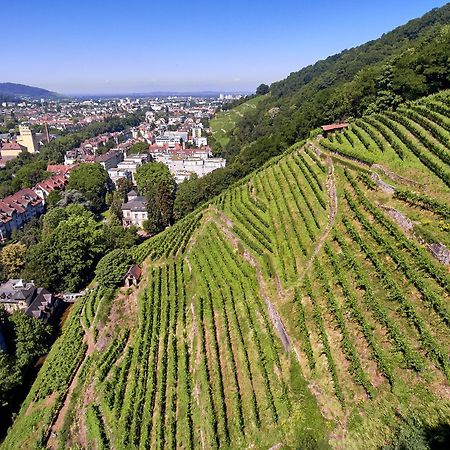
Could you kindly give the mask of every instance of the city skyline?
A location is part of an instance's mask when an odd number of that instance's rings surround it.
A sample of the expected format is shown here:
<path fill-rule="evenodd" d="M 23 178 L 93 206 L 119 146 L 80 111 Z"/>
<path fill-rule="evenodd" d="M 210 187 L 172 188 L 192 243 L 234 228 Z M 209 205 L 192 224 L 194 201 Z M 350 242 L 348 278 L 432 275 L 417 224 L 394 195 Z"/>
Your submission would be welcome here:
<path fill-rule="evenodd" d="M 11 3 L 1 7 L 5 17 L 17 20 L 21 31 L 12 40 L 6 26 L 0 30 L 0 39 L 8 44 L 2 55 L 9 64 L 4 64 L 0 72 L 0 80 L 37 86 L 64 94 L 120 94 L 164 91 L 181 92 L 191 91 L 240 92 L 254 91 L 260 83 L 270 83 L 285 78 L 290 73 L 323 58 L 373 39 L 413 18 L 423 14 L 432 8 L 442 6 L 446 1 L 399 1 L 394 3 L 386 1 L 362 3 L 351 0 L 341 10 L 330 1 L 320 0 L 313 5 L 285 0 L 278 2 L 276 11 L 267 0 L 254 5 L 250 3 L 228 2 L 226 6 L 199 1 L 193 3 L 173 2 L 169 5 L 159 2 L 152 4 L 135 0 L 124 5 L 117 1 L 110 2 L 107 9 L 102 2 L 79 1 L 75 7 L 47 0 L 37 3 L 26 1 L 19 4 Z"/>

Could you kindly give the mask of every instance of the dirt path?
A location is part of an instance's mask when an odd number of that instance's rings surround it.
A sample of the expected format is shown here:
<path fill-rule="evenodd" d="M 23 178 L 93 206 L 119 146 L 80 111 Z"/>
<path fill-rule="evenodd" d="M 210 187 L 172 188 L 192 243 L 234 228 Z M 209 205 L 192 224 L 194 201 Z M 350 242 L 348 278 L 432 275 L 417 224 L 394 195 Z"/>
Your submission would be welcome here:
<path fill-rule="evenodd" d="M 291 340 L 277 311 L 270 299 L 268 292 L 267 284 L 264 278 L 259 264 L 252 254 L 245 250 L 243 256 L 246 261 L 253 267 L 255 268 L 260 293 L 262 298 L 263 298 L 267 308 L 269 316 L 286 352 L 290 351 Z M 216 211 L 220 219 L 220 220 L 215 223 L 223 230 L 225 236 L 231 243 L 234 247 L 238 248 L 239 239 L 237 239 L 231 231 L 232 223 L 225 214 L 217 210 Z"/>
<path fill-rule="evenodd" d="M 95 348 L 95 343 L 93 333 L 92 331 L 86 330 L 81 320 L 80 322 L 85 333 L 84 341 L 87 343 L 87 349 L 83 358 L 75 371 L 74 375 L 64 396 L 62 405 L 56 415 L 47 436 L 46 447 L 48 449 L 55 450 L 57 447 L 57 435 L 63 426 L 65 418 L 69 409 L 73 393 L 77 386 L 82 365 L 86 358 L 92 354 Z"/>
<path fill-rule="evenodd" d="M 301 282 L 305 275 L 311 268 L 315 257 L 321 249 L 330 232 L 333 227 L 338 208 L 338 201 L 337 197 L 334 173 L 334 166 L 331 157 L 327 156 L 328 174 L 326 182 L 327 194 L 328 196 L 329 212 L 328 222 L 313 251 L 310 256 L 304 270 L 300 275 L 298 281 Z"/>
<path fill-rule="evenodd" d="M 415 186 L 417 187 L 421 186 L 421 184 L 414 181 L 401 176 L 383 166 L 383 165 L 378 164 L 374 164 L 371 166 L 373 169 L 377 169 L 379 170 L 386 176 L 390 179 L 397 182 L 411 186 Z"/>

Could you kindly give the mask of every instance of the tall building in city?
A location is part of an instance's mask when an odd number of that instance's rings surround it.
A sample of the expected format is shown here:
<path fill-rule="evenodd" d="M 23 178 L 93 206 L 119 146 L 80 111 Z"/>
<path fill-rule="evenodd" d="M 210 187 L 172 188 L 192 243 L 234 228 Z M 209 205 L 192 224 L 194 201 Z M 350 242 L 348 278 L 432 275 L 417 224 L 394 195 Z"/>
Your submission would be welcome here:
<path fill-rule="evenodd" d="M 26 148 L 29 153 L 34 153 L 39 151 L 39 140 L 36 134 L 27 126 L 19 125 L 19 130 L 20 134 L 17 138 L 17 143 Z"/>

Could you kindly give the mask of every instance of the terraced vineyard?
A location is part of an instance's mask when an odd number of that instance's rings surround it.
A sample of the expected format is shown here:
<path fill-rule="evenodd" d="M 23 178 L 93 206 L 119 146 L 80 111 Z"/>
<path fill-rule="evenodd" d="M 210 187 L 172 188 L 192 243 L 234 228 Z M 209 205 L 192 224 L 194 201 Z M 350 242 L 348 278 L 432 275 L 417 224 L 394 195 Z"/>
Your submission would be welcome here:
<path fill-rule="evenodd" d="M 230 139 L 230 135 L 237 121 L 238 121 L 248 112 L 253 110 L 259 102 L 263 100 L 264 96 L 257 96 L 230 110 L 222 111 L 213 118 L 211 122 L 212 134 L 215 140 L 224 148 Z"/>
<path fill-rule="evenodd" d="M 450 306 L 450 275 L 445 262 L 445 249 L 450 247 L 448 164 L 450 129 L 449 93 L 445 92 L 389 114 L 363 117 L 341 134 L 300 143 L 171 228 L 137 248 L 134 256 L 144 264 L 145 276 L 138 290 L 121 290 L 115 294 L 98 287 L 74 306 L 64 331 L 44 365 L 2 448 L 269 448 L 280 443 L 280 448 L 379 448 L 421 424 L 429 430 L 450 422 Z"/>

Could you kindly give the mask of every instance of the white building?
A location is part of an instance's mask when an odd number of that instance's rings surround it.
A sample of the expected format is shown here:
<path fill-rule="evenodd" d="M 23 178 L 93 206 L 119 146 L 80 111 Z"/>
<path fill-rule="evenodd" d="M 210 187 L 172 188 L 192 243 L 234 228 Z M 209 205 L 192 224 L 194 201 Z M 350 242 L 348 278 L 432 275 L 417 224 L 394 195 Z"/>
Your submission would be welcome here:
<path fill-rule="evenodd" d="M 205 137 L 201 137 L 201 136 L 199 137 L 194 137 L 193 141 L 196 146 L 200 147 L 207 146 L 207 138 Z"/>
<path fill-rule="evenodd" d="M 226 164 L 226 160 L 222 158 L 212 158 L 205 154 L 199 154 L 195 153 L 195 156 L 189 156 L 183 157 L 166 154 L 160 154 L 154 155 L 156 161 L 162 162 L 167 165 L 170 171 L 175 178 L 176 182 L 179 183 L 189 178 L 192 173 L 195 173 L 199 178 L 219 168 L 223 168 Z"/>
<path fill-rule="evenodd" d="M 128 194 L 128 202 L 123 204 L 121 208 L 123 215 L 123 227 L 136 226 L 142 229 L 144 221 L 148 219 L 148 213 L 146 207 L 146 198 L 143 196 L 138 196 L 135 191 L 130 191 Z"/>
<path fill-rule="evenodd" d="M 127 169 L 112 168 L 108 170 L 108 174 L 110 178 L 114 184 L 115 185 L 120 178 L 126 178 L 130 180 L 131 181 L 133 181 L 132 175 L 131 171 Z"/>
<path fill-rule="evenodd" d="M 149 157 L 148 154 L 133 154 L 128 156 L 121 162 L 117 166 L 117 170 L 121 172 L 121 173 L 125 172 L 129 172 L 132 180 L 133 184 L 135 184 L 135 175 L 139 167 L 144 164 L 148 162 Z"/>

